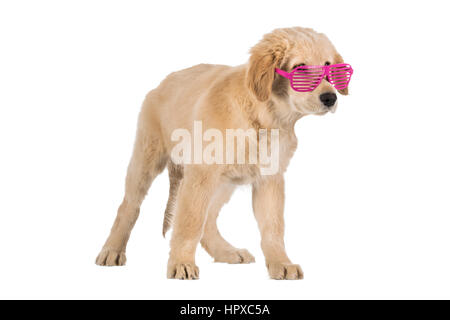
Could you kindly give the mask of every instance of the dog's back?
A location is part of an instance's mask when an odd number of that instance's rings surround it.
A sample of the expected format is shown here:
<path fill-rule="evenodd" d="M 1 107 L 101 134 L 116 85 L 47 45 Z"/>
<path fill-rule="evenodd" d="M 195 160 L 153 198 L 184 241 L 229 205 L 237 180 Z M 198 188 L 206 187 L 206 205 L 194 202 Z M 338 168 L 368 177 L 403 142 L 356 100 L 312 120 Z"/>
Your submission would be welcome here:
<path fill-rule="evenodd" d="M 178 128 L 185 128 L 190 130 L 194 120 L 199 120 L 206 114 L 212 115 L 218 112 L 213 111 L 205 113 L 198 109 L 202 104 L 203 99 L 215 94 L 214 91 L 224 90 L 226 79 L 231 73 L 240 67 L 232 67 L 223 65 L 202 64 L 171 73 L 162 81 L 158 87 L 151 91 L 147 95 L 142 107 L 142 120 L 157 123 L 161 130 L 165 145 L 169 148 L 173 144 L 170 140 L 170 136 L 173 131 Z M 218 106 L 210 106 L 213 108 Z"/>

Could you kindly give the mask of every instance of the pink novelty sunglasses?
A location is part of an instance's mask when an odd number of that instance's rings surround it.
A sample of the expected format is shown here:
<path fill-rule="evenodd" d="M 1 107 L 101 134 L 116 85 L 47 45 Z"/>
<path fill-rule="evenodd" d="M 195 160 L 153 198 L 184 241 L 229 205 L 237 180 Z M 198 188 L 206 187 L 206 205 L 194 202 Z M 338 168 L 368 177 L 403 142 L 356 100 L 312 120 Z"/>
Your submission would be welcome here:
<path fill-rule="evenodd" d="M 316 89 L 324 78 L 334 86 L 338 90 L 345 89 L 349 84 L 353 71 L 352 67 L 348 64 L 333 64 L 335 65 L 315 66 L 311 66 L 303 65 L 296 68 L 290 72 L 290 73 L 277 68 L 275 70 L 278 74 L 290 80 L 292 89 L 299 92 L 310 92 Z"/>

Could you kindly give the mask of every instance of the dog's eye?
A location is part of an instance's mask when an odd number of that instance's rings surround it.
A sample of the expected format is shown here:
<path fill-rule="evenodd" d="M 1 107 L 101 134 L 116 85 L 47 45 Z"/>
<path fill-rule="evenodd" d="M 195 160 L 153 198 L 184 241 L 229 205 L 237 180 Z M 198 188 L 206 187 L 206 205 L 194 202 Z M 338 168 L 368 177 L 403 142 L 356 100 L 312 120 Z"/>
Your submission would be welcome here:
<path fill-rule="evenodd" d="M 306 66 L 305 65 L 304 63 L 300 63 L 302 64 L 294 65 L 292 69 L 294 70 L 295 69 L 302 66 Z"/>

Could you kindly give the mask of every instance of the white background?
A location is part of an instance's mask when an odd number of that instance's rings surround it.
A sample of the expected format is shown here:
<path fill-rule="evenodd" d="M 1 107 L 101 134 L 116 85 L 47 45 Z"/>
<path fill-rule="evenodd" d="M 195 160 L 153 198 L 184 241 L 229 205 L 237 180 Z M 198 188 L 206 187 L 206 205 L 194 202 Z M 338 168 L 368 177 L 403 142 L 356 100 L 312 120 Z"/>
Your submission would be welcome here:
<path fill-rule="evenodd" d="M 243 299 L 378 298 L 450 298 L 450 268 L 449 139 L 450 135 L 448 5 L 443 1 L 271 1 L 2 1 L 0 5 L 0 298 L 138 298 L 165 299 L 226 298 Z M 214 264 L 202 248 L 198 250 L 197 260 L 201 273 L 200 281 L 178 281 L 165 279 L 169 241 L 161 237 L 162 219 L 168 193 L 167 171 L 155 180 L 144 203 L 127 250 L 128 264 L 121 268 L 100 268 L 93 263 L 106 238 L 123 195 L 126 169 L 131 154 L 137 117 L 143 97 L 170 72 L 200 63 L 241 64 L 247 61 L 249 48 L 274 27 L 305 26 L 326 33 L 355 71 L 348 97 L 340 97 L 337 114 L 305 118 L 296 125 L 299 147 L 286 174 L 286 236 L 287 250 L 293 262 L 301 264 L 305 273 L 304 281 L 269 281 L 259 243 L 259 234 L 252 214 L 249 187 L 239 189 L 221 214 L 219 226 L 226 239 L 238 247 L 248 248 L 257 258 L 253 265 Z"/>

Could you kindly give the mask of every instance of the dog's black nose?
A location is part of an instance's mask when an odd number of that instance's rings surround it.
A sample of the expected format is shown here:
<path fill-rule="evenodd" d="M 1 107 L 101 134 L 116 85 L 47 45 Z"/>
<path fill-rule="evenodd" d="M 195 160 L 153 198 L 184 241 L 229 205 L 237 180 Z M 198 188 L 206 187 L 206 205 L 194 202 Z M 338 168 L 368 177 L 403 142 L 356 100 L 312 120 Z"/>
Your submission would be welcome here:
<path fill-rule="evenodd" d="M 335 103 L 337 99 L 337 98 L 336 94 L 327 92 L 329 93 L 324 93 L 319 96 L 320 100 L 324 105 L 328 107 L 332 107 Z"/>

